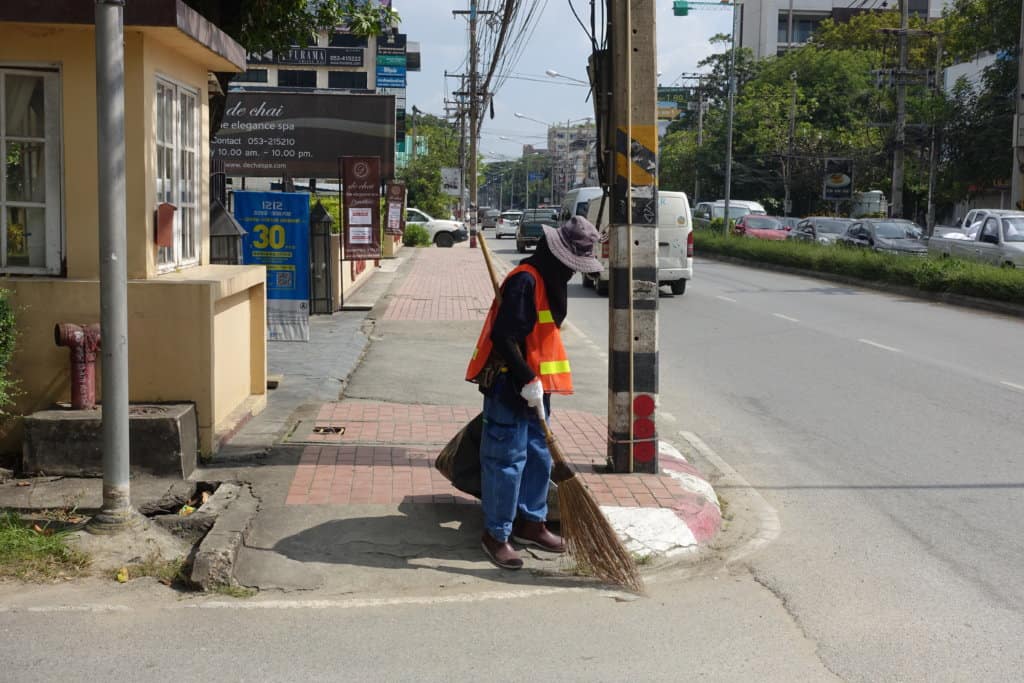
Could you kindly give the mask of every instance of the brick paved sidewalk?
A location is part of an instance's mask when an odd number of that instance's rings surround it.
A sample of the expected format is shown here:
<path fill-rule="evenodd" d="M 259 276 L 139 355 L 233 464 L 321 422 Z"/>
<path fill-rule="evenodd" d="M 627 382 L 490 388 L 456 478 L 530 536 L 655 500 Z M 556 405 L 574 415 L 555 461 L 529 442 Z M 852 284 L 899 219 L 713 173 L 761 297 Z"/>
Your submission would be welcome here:
<path fill-rule="evenodd" d="M 461 248 L 443 249 L 432 248 L 417 250 L 412 268 L 391 300 L 381 320 L 429 320 L 433 321 L 484 320 L 493 299 L 493 289 L 481 250 Z M 509 269 L 504 261 L 495 259 L 496 274 L 500 280 Z"/>
<path fill-rule="evenodd" d="M 479 411 L 475 408 L 345 401 L 323 405 L 314 426 L 326 430 L 344 428 L 340 433 L 307 434 L 301 438 L 318 442 L 305 448 L 287 496 L 287 504 L 443 503 L 477 504 L 475 499 L 453 488 L 432 464 L 443 445 Z M 578 471 L 600 505 L 671 509 L 681 516 L 700 517 L 705 502 L 680 485 L 680 476 L 703 477 L 685 461 L 668 458 L 662 460 L 663 474 L 603 474 L 606 431 L 605 420 L 581 411 L 563 410 L 552 415 L 553 432 L 574 469 Z"/>

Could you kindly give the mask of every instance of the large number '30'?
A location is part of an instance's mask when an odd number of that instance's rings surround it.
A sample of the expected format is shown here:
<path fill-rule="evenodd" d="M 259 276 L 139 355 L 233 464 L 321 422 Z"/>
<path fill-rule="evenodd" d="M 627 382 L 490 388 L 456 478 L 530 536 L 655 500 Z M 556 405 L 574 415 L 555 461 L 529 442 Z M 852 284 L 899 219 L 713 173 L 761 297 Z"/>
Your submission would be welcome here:
<path fill-rule="evenodd" d="M 252 246 L 257 249 L 265 249 L 268 247 L 275 250 L 282 249 L 285 245 L 286 235 L 284 227 L 280 225 L 273 225 L 269 227 L 262 224 L 258 224 L 253 228 L 257 236 Z"/>

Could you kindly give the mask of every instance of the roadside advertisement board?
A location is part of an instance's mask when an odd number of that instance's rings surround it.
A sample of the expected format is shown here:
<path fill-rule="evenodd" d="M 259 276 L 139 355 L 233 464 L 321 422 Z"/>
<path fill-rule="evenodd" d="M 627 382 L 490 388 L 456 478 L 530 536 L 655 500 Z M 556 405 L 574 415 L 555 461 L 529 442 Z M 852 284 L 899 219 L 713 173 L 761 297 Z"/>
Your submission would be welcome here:
<path fill-rule="evenodd" d="M 381 258 L 380 213 L 380 159 L 375 157 L 343 157 L 339 160 L 343 189 L 343 245 L 342 260 L 357 261 Z"/>
<path fill-rule="evenodd" d="M 825 163 L 823 185 L 823 199 L 833 201 L 851 200 L 853 195 L 853 164 L 852 159 L 836 158 L 826 158 Z"/>
<path fill-rule="evenodd" d="M 461 169 L 454 167 L 441 167 L 442 189 L 443 193 L 452 196 L 459 197 L 461 192 Z"/>
<path fill-rule="evenodd" d="M 362 67 L 364 63 L 364 49 L 355 47 L 293 47 L 281 52 L 249 53 L 247 59 L 248 63 L 261 65 L 266 64 L 317 66 Z"/>
<path fill-rule="evenodd" d="M 266 266 L 267 306 L 267 340 L 272 341 L 309 341 L 310 257 L 309 237 L 310 195 L 306 193 L 256 192 L 239 191 L 233 193 L 235 217 L 246 231 L 243 241 L 243 259 L 246 264 L 262 265 Z"/>
<path fill-rule="evenodd" d="M 338 179 L 337 158 L 343 156 L 378 157 L 383 177 L 393 177 L 395 146 L 395 97 L 383 95 L 361 95 L 346 93 L 303 93 L 247 90 L 228 93 L 222 126 L 210 146 L 213 159 L 224 161 L 224 171 L 228 176 L 313 178 L 322 179 Z"/>
<path fill-rule="evenodd" d="M 392 181 L 386 184 L 386 212 L 385 233 L 392 235 L 400 235 L 404 233 L 405 223 L 405 210 L 406 190 L 405 183 L 398 181 Z"/>

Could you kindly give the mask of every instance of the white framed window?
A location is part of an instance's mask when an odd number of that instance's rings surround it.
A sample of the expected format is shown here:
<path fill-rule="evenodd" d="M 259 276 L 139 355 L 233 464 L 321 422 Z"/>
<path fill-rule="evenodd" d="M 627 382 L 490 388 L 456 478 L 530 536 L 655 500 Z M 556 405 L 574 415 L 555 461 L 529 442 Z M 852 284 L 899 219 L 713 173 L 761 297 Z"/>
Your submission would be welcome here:
<path fill-rule="evenodd" d="M 62 266 L 62 221 L 60 113 L 60 75 L 56 69 L 14 67 L 0 64 L 0 151 L 4 155 L 0 171 L 0 273 L 60 274 Z"/>
<path fill-rule="evenodd" d="M 156 90 L 156 202 L 175 205 L 172 246 L 158 248 L 158 267 L 163 271 L 199 264 L 198 185 L 199 116 L 198 93 L 165 78 L 157 78 Z"/>

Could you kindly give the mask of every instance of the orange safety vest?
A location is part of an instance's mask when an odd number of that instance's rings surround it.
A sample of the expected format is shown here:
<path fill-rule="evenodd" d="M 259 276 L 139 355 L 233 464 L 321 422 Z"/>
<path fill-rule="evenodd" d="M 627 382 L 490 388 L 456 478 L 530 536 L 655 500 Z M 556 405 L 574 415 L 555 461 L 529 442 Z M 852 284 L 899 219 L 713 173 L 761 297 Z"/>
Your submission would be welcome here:
<path fill-rule="evenodd" d="M 521 272 L 528 272 L 535 280 L 534 299 L 537 321 L 525 341 L 526 352 L 525 361 L 537 377 L 541 379 L 545 393 L 569 394 L 573 393 L 570 365 L 558 328 L 555 324 L 550 310 L 543 279 L 534 266 L 525 264 L 517 267 L 510 272 L 506 279 Z M 492 327 L 498 311 L 497 299 L 491 306 L 466 373 L 466 381 L 473 381 L 483 369 L 489 359 L 493 345 L 491 338 Z"/>

